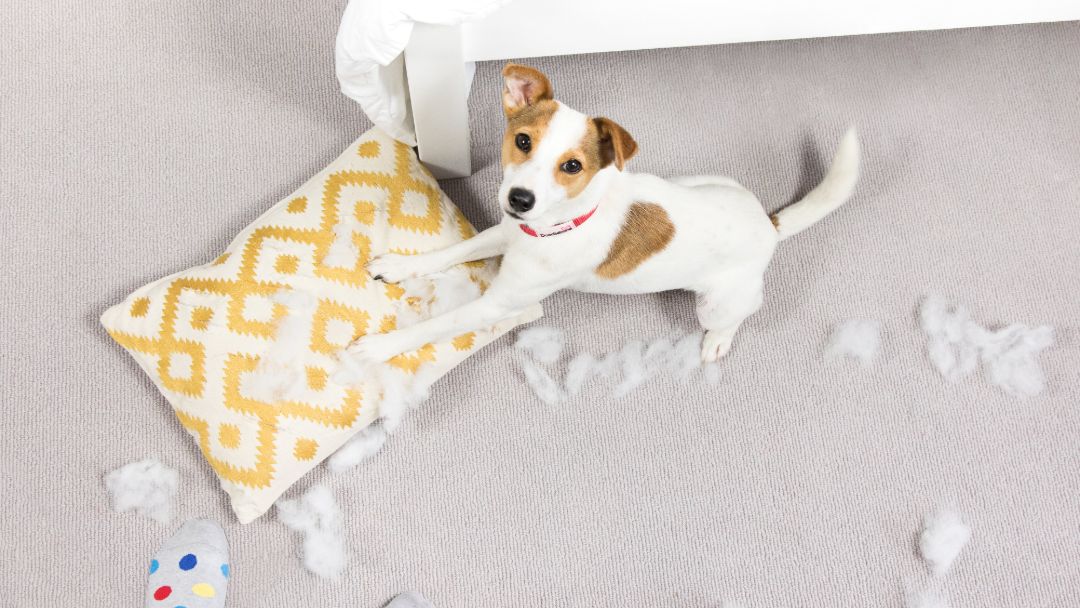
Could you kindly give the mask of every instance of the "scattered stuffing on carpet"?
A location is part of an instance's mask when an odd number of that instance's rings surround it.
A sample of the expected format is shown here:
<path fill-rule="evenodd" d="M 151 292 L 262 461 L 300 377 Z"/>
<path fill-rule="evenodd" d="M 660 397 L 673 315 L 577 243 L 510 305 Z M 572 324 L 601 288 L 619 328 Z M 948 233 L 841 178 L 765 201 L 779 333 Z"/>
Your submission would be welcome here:
<path fill-rule="evenodd" d="M 647 341 L 635 340 L 626 343 L 622 348 L 599 357 L 587 352 L 578 353 L 571 359 L 561 384 L 541 364 L 555 363 L 562 355 L 565 339 L 561 329 L 547 327 L 535 327 L 519 332 L 515 345 L 522 354 L 521 363 L 526 380 L 533 392 L 544 402 L 550 405 L 563 401 L 569 396 L 576 396 L 593 380 L 610 380 L 616 383 L 613 394 L 617 397 L 625 396 L 662 373 L 683 380 L 702 369 L 700 355 L 702 332 L 687 334 L 676 332 Z M 706 379 L 715 384 L 715 377 L 706 374 Z"/>
<path fill-rule="evenodd" d="M 327 461 L 327 466 L 332 473 L 339 474 L 352 469 L 381 450 L 389 435 L 380 423 L 375 423 L 361 430 L 350 440 L 333 454 Z"/>
<path fill-rule="evenodd" d="M 521 330 L 518 334 L 515 344 L 516 348 L 531 355 L 534 360 L 543 364 L 551 364 L 556 362 L 562 354 L 565 340 L 564 333 L 561 329 L 542 326 L 538 326 Z"/>
<path fill-rule="evenodd" d="M 927 563 L 932 573 L 938 576 L 943 576 L 948 571 L 959 554 L 971 537 L 971 529 L 966 525 L 958 514 L 948 509 L 942 509 L 925 518 L 922 531 L 919 540 L 920 553 Z"/>
<path fill-rule="evenodd" d="M 539 363 L 551 364 L 557 361 L 562 353 L 565 339 L 563 330 L 555 328 L 539 326 L 525 329 L 518 332 L 515 348 L 522 354 L 520 360 L 526 381 L 533 391 L 545 404 L 554 405 L 564 400 L 566 396 L 561 386 Z"/>
<path fill-rule="evenodd" d="M 906 608 L 949 608 L 948 599 L 947 594 L 941 589 L 933 586 L 931 587 L 910 591 L 906 594 L 905 603 Z"/>
<path fill-rule="evenodd" d="M 536 362 L 526 357 L 522 357 L 521 363 L 526 380 L 533 391 L 545 404 L 554 405 L 563 401 L 566 396 L 559 384 L 551 375 Z"/>
<path fill-rule="evenodd" d="M 386 433 L 391 434 L 395 431 L 405 415 L 428 398 L 430 386 L 434 383 L 433 372 L 422 368 L 413 374 L 406 374 L 388 365 L 378 365 L 372 366 L 358 360 L 346 351 L 339 352 L 339 367 L 330 375 L 333 382 L 345 385 L 363 384 L 370 387 L 376 387 L 381 398 L 379 404 L 379 420 Z"/>
<path fill-rule="evenodd" d="M 922 327 L 928 338 L 928 355 L 935 368 L 949 381 L 955 383 L 972 374 L 981 363 L 987 380 L 1012 395 L 1023 398 L 1039 394 L 1045 389 L 1045 378 L 1037 360 L 1038 354 L 1054 343 L 1053 328 L 1044 325 L 1032 328 L 1020 323 L 1014 323 L 996 331 L 988 330 L 974 320 L 963 306 L 951 306 L 938 296 L 930 296 L 924 300 L 919 312 Z"/>
<path fill-rule="evenodd" d="M 376 370 L 381 388 L 381 397 L 379 414 L 382 427 L 386 432 L 391 434 L 395 431 L 406 414 L 427 400 L 430 386 L 433 382 L 424 371 L 419 371 L 410 378 L 395 370 L 380 365 Z"/>
<path fill-rule="evenodd" d="M 107 490 L 111 497 L 113 509 L 118 512 L 133 511 L 166 525 L 172 521 L 175 508 L 174 504 L 178 486 L 179 478 L 178 472 L 153 458 L 148 458 L 143 460 L 130 463 L 112 471 L 105 476 L 104 481 Z"/>
<path fill-rule="evenodd" d="M 583 352 L 577 355 L 570 361 L 567 372 L 564 378 L 564 382 L 567 393 L 571 396 L 575 396 L 579 394 L 584 384 L 589 378 L 598 361 L 591 353 Z"/>
<path fill-rule="evenodd" d="M 303 535 L 302 552 L 302 561 L 306 569 L 320 577 L 330 579 L 337 578 L 343 570 L 348 560 L 345 543 L 342 513 L 330 489 L 323 485 L 314 485 L 301 498 L 290 500 L 280 500 L 276 503 L 278 518 L 285 526 Z"/>
<path fill-rule="evenodd" d="M 863 365 L 868 367 L 872 364 L 880 349 L 880 338 L 881 326 L 878 321 L 867 319 L 853 319 L 844 322 L 835 327 L 829 338 L 825 348 L 825 356 L 831 359 L 846 358 L 858 360 Z"/>

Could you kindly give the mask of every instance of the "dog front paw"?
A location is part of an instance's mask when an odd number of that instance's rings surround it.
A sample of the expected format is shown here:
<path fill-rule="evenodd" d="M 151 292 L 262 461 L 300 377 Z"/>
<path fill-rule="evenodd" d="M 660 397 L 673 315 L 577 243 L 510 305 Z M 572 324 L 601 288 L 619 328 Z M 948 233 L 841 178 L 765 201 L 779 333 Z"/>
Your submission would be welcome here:
<path fill-rule="evenodd" d="M 372 259 L 366 266 L 368 272 L 373 278 L 389 283 L 397 283 L 407 279 L 414 278 L 426 274 L 418 255 L 412 256 L 388 253 Z"/>
<path fill-rule="evenodd" d="M 392 332 L 387 334 L 374 334 L 362 336 L 347 347 L 345 351 L 360 361 L 371 363 L 382 363 L 407 350 L 400 346 L 398 341 Z"/>

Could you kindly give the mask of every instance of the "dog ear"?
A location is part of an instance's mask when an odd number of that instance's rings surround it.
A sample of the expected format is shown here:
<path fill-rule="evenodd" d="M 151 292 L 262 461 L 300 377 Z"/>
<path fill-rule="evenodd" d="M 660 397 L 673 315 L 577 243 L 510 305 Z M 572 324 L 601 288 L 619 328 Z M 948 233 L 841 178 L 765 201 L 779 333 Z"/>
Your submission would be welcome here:
<path fill-rule="evenodd" d="M 505 84 L 502 95 L 504 111 L 509 119 L 525 108 L 543 100 L 548 100 L 553 98 L 552 86 L 546 76 L 536 69 L 527 66 L 509 63 L 502 69 Z"/>
<path fill-rule="evenodd" d="M 601 160 L 601 166 L 606 166 L 612 163 L 621 171 L 626 163 L 637 151 L 637 144 L 627 131 L 609 118 L 600 117 L 593 119 L 599 135 L 599 145 Z"/>

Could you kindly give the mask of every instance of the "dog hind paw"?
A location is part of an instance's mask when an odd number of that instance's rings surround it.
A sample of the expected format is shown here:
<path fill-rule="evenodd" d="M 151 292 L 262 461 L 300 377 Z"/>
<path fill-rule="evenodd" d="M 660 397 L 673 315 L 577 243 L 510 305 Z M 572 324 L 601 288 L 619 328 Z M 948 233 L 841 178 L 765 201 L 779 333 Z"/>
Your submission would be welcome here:
<path fill-rule="evenodd" d="M 708 330 L 705 334 L 702 344 L 701 358 L 703 363 L 711 363 L 716 361 L 725 356 L 730 351 L 734 336 L 733 332 L 713 330 Z"/>

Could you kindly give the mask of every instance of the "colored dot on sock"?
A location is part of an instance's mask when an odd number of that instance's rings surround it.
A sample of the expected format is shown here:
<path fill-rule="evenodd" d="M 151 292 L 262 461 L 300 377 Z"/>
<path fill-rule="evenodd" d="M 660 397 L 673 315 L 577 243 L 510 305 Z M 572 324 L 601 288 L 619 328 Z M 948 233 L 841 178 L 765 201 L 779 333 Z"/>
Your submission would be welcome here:
<path fill-rule="evenodd" d="M 155 559 L 154 559 L 150 561 L 149 572 L 151 574 L 155 573 L 158 569 L 159 567 L 159 562 Z"/>
<path fill-rule="evenodd" d="M 200 583 L 193 585 L 192 592 L 199 597 L 210 598 L 215 597 L 215 590 L 209 583 Z"/>
<path fill-rule="evenodd" d="M 155 600 L 160 601 L 166 599 L 170 595 L 172 591 L 171 587 L 167 586 L 161 586 L 155 591 L 153 596 Z"/>
<path fill-rule="evenodd" d="M 195 555 L 190 553 L 185 555 L 180 559 L 179 564 L 180 569 L 186 571 L 193 569 L 197 563 L 197 559 Z"/>
<path fill-rule="evenodd" d="M 223 576 L 227 579 L 229 577 L 230 569 L 228 564 L 222 564 L 220 568 Z"/>

